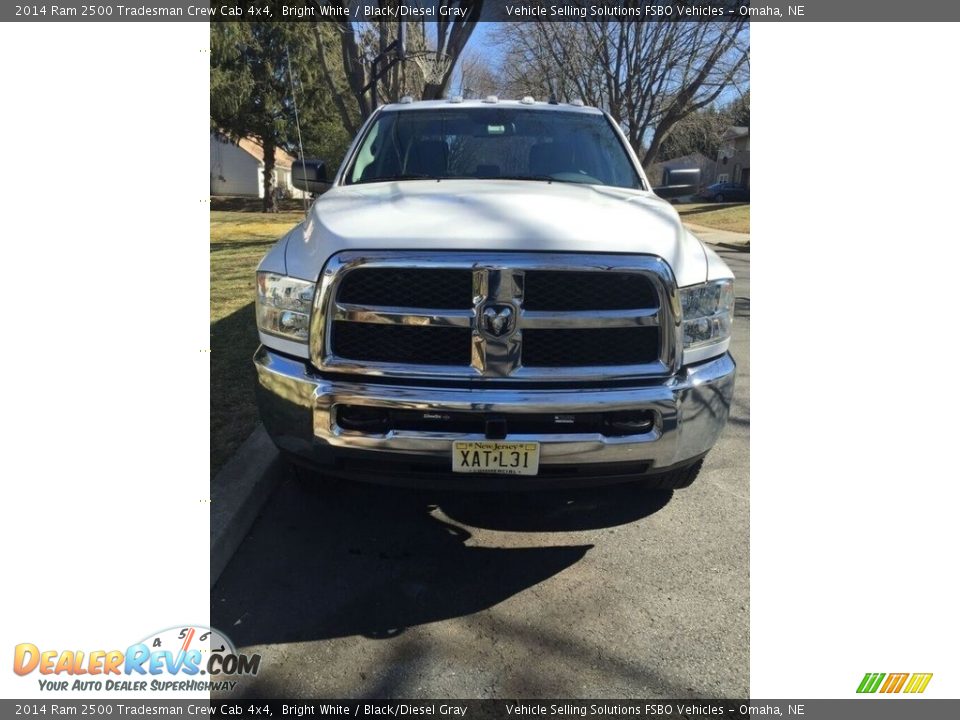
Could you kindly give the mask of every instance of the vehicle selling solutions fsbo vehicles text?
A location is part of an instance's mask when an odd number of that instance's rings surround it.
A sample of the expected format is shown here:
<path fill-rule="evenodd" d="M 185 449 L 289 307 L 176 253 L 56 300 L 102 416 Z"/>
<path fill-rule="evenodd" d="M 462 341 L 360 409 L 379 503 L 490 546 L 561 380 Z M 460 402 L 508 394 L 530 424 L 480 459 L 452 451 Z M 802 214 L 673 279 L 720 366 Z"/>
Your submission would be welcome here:
<path fill-rule="evenodd" d="M 724 9 L 717 7 L 698 7 L 697 6 L 672 5 L 612 6 L 600 5 L 587 7 L 580 5 L 563 5 L 541 6 L 509 5 L 505 6 L 508 17 L 538 18 L 574 18 L 583 19 L 601 17 L 633 18 L 637 19 L 650 18 L 702 18 L 719 17 L 724 15 Z"/>

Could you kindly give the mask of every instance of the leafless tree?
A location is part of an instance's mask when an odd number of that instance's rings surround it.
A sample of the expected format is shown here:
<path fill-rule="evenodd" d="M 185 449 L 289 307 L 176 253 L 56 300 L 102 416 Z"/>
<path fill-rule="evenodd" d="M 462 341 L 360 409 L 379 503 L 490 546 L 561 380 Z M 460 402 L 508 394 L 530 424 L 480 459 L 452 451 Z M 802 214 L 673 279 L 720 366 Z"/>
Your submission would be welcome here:
<path fill-rule="evenodd" d="M 746 21 L 714 22 L 677 22 L 606 20 L 580 23 L 533 22 L 513 25 L 501 32 L 501 42 L 506 46 L 505 79 L 510 88 L 542 96 L 554 94 L 561 100 L 582 99 L 586 103 L 607 109 L 622 125 L 631 144 L 646 165 L 656 157 L 660 147 L 679 121 L 716 101 L 727 88 L 746 86 L 749 60 L 749 25 Z"/>
<path fill-rule="evenodd" d="M 482 98 L 492 95 L 500 95 L 503 86 L 499 75 L 483 55 L 468 51 L 462 54 L 458 65 L 453 86 L 464 98 Z"/>
<path fill-rule="evenodd" d="M 437 6 L 448 6 L 449 10 L 458 9 L 464 13 L 451 20 L 452 15 L 447 15 L 438 12 L 436 24 L 437 35 L 435 51 L 438 59 L 443 55 L 448 60 L 448 66 L 439 81 L 426 83 L 422 95 L 422 99 L 437 99 L 442 98 L 448 87 L 457 62 L 475 28 L 483 7 L 483 0 L 437 0 Z"/>
<path fill-rule="evenodd" d="M 345 127 L 352 133 L 373 112 L 379 100 L 396 101 L 400 96 L 408 94 L 427 99 L 441 98 L 448 88 L 458 59 L 466 46 L 481 12 L 483 0 L 424 0 L 423 4 L 435 6 L 435 31 L 429 42 L 426 22 L 405 22 L 405 28 L 408 51 L 413 54 L 433 53 L 435 61 L 442 62 L 443 72 L 437 77 L 424 77 L 409 59 L 394 63 L 378 80 L 373 77 L 374 59 L 384 54 L 397 37 L 399 26 L 397 21 L 358 22 L 348 19 L 349 0 L 311 0 L 317 10 L 317 17 L 327 18 L 314 24 L 318 62 Z M 334 6 L 344 11 L 343 19 L 332 20 L 320 13 L 320 5 Z M 380 8 L 398 7 L 398 0 L 378 0 Z M 457 12 L 440 13 L 441 5 Z M 385 60 L 393 59 L 396 53 L 390 53 Z"/>

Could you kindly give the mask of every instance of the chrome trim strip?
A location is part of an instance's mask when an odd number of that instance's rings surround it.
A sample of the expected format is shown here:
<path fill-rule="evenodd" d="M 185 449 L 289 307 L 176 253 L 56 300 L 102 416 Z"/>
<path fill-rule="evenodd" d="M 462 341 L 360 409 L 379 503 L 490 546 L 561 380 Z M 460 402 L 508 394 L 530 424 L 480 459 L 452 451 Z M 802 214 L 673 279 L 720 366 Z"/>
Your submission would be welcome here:
<path fill-rule="evenodd" d="M 366 306 L 336 303 L 332 319 L 338 321 L 419 326 L 471 328 L 474 324 L 475 310 L 435 310 L 412 308 Z"/>
<path fill-rule="evenodd" d="M 507 439 L 541 442 L 541 461 L 548 464 L 637 461 L 651 461 L 654 468 L 670 466 L 708 451 L 726 423 L 733 396 L 735 365 L 729 354 L 697 365 L 682 368 L 674 377 L 640 387 L 599 389 L 537 389 L 417 387 L 369 382 L 343 381 L 317 376 L 305 362 L 281 356 L 261 345 L 254 359 L 258 374 L 258 398 L 261 416 L 272 438 L 280 447 L 308 458 L 339 448 L 449 458 L 453 439 L 483 439 L 478 436 L 452 433 L 397 431 L 378 436 L 344 431 L 335 422 L 336 406 L 346 404 L 429 411 L 467 411 L 493 413 L 563 413 L 648 409 L 656 415 L 656 425 L 649 433 L 624 437 L 561 434 L 511 435 Z"/>
<path fill-rule="evenodd" d="M 728 352 L 731 341 L 730 336 L 722 340 L 706 345 L 684 350 L 683 357 L 684 364 L 689 364 L 702 361 Z"/>
<path fill-rule="evenodd" d="M 659 308 L 647 308 L 645 309 L 553 312 L 521 310 L 520 321 L 524 329 L 585 329 L 648 326 L 659 326 Z"/>
<path fill-rule="evenodd" d="M 666 377 L 679 370 L 682 359 L 679 297 L 673 272 L 662 258 L 648 255 L 501 252 L 477 253 L 446 251 L 345 251 L 330 258 L 321 275 L 311 318 L 311 360 L 318 369 L 361 375 L 434 378 L 590 380 Z M 356 361 L 335 356 L 330 345 L 330 327 L 333 320 L 447 327 L 472 327 L 471 365 L 455 366 Z M 524 368 L 520 360 L 523 328 L 591 328 L 648 326 L 660 328 L 660 357 L 653 362 L 627 366 L 599 366 L 556 368 Z M 470 310 L 415 309 L 351 305 L 334 302 L 339 284 L 347 273 L 361 267 L 368 268 L 469 269 L 473 271 L 474 308 Z M 524 275 L 528 270 L 637 273 L 648 277 L 657 291 L 659 307 L 637 311 L 555 312 L 530 312 L 522 310 Z M 511 305 L 516 313 L 515 331 L 497 338 L 483 332 L 478 321 L 486 305 Z"/>

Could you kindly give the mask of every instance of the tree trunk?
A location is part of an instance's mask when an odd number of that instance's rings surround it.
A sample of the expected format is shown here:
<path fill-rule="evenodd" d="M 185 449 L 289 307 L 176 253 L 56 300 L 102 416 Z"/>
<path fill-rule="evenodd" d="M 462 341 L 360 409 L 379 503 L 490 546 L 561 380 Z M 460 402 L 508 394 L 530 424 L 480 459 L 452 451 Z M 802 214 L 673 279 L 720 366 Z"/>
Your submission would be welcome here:
<path fill-rule="evenodd" d="M 465 16 L 458 20 L 452 22 L 444 20 L 437 20 L 437 49 L 438 59 L 441 52 L 445 52 L 449 63 L 442 76 L 438 81 L 426 83 L 421 96 L 423 100 L 442 99 L 449 86 L 457 62 L 475 28 L 483 6 L 483 0 L 474 0 L 470 2 L 465 1 L 460 3 L 460 8 L 466 12 Z M 445 2 L 441 4 L 448 5 L 452 3 Z"/>
<path fill-rule="evenodd" d="M 663 142 L 667 137 L 677 121 L 670 121 L 665 121 L 660 123 L 655 130 L 649 146 L 642 158 L 642 164 L 646 167 L 655 162 Z"/>
<path fill-rule="evenodd" d="M 365 62 L 354 29 L 349 21 L 337 22 L 340 29 L 341 49 L 344 71 L 352 93 L 356 101 L 362 122 L 370 116 L 375 108 L 371 104 L 370 100 L 363 90 L 366 84 Z"/>
<path fill-rule="evenodd" d="M 314 23 L 314 32 L 317 49 L 317 53 L 322 75 L 335 107 L 345 128 L 351 136 L 355 135 L 359 128 L 353 121 L 340 90 L 336 87 L 331 70 L 328 66 L 325 47 L 325 39 L 322 32 L 320 23 Z"/>
<path fill-rule="evenodd" d="M 275 190 L 273 182 L 273 173 L 275 166 L 275 142 L 271 139 L 264 139 L 263 145 L 264 155 L 263 184 L 264 191 L 263 204 L 263 212 L 268 213 L 274 213 L 278 211 Z"/>
<path fill-rule="evenodd" d="M 443 99 L 443 96 L 445 88 L 442 83 L 431 83 L 429 82 L 424 84 L 424 88 L 421 97 L 424 100 L 432 100 Z"/>

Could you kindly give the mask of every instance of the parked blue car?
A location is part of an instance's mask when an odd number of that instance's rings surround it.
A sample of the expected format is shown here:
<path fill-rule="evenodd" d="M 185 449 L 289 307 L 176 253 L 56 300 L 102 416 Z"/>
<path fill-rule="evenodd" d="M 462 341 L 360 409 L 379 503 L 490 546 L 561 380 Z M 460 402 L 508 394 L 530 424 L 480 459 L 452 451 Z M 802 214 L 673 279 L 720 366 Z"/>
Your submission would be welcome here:
<path fill-rule="evenodd" d="M 697 194 L 696 198 L 700 200 L 714 201 L 719 203 L 726 202 L 730 202 L 749 201 L 750 197 L 749 187 L 741 184 L 728 182 L 718 182 L 704 188 Z"/>

